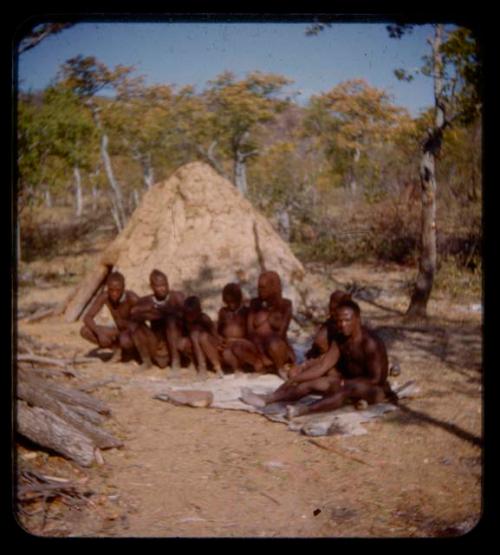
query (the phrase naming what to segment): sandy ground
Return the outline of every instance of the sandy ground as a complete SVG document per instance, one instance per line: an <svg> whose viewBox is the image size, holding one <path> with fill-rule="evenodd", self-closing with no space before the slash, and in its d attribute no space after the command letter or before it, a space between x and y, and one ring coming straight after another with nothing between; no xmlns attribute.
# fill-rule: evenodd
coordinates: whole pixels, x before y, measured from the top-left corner
<svg viewBox="0 0 500 555"><path fill-rule="evenodd" d="M104 464L86 469L22 443L17 447L18 460L51 475L77 480L93 492L80 507L68 507L56 499L43 510L19 517L23 527L31 534L46 536L107 537L326 537L421 537L462 535L474 527L480 517L482 502L481 480L482 386L482 327L477 298L457 305L438 295L430 302L430 321L419 325L405 323L402 317L408 298L405 287L414 272L393 266L380 267L356 265L315 274L318 296L326 303L331 289L354 282L380 289L376 300L359 300L365 318L382 333L391 356L399 358L403 374L398 380L414 379L421 393L401 403L401 408L365 425L366 435L310 438L288 430L283 424L271 422L259 415L235 411L182 407L153 399L148 389L130 384L138 376L137 363L97 362L78 367L79 376L64 380L73 387L112 376L115 380L96 389L92 395L106 401L113 411L106 427L124 441L124 448L103 451ZM86 354L90 348L78 334L80 323L66 325L57 317L30 323L19 320L19 330L46 344L58 344L60 355ZM34 303L60 302L71 289L54 282L19 288L18 308ZM163 370L154 369L140 376L145 382L166 376Z"/></svg>

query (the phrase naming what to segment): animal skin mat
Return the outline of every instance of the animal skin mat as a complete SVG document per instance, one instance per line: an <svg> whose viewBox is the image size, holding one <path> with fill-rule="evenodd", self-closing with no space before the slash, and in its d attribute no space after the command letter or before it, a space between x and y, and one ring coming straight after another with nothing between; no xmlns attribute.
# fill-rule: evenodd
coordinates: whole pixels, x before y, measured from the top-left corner
<svg viewBox="0 0 500 555"><path fill-rule="evenodd" d="M372 405L362 410L356 410L351 404L335 411L294 417L288 420L286 406L291 403L272 403L263 408L257 408L244 402L240 398L244 387L257 394L268 393L274 390L284 382L279 376L272 374L257 375L249 374L241 375L226 375L222 378L211 378L205 381L191 380L187 383L180 379L151 379L135 378L128 385L138 385L153 394L154 399L170 402L177 405L185 405L202 408L206 407L233 410L239 410L261 414L269 420L286 424L290 430L299 432L309 436L321 436L338 434L345 435L359 435L367 433L362 424L391 411L398 410L396 406L386 403ZM401 385L391 380L391 385L401 399L413 396L419 391L412 380ZM310 395L293 404L309 404L320 397Z"/></svg>

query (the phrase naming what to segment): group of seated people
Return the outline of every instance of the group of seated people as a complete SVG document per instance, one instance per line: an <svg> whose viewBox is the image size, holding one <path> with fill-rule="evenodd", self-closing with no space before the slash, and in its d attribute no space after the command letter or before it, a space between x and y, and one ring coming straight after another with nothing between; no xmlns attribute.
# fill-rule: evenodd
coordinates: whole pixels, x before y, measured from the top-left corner
<svg viewBox="0 0 500 555"><path fill-rule="evenodd" d="M141 297L125 288L125 276L115 271L108 276L105 290L99 294L85 315L81 336L99 347L112 349L112 361L136 358L141 362L141 369L151 368L154 364L161 368L171 367L171 376L178 376L182 366L194 364L200 378L206 379L208 368L221 378L226 370L237 374L245 370L257 373L277 372L285 381L276 391L266 395L256 395L246 388L242 390L242 401L263 408L269 403L294 401L310 394L320 395L322 399L306 406L292 406L288 408L290 417L309 413L334 410L349 401L359 404L371 404L386 400L397 403L397 397L388 384L388 359L384 344L375 333L361 324L360 308L347 292L335 291L330 296L329 317L318 330L302 364L296 364L296 355L286 335L292 318L292 302L282 296L282 286L280 276L274 271L263 271L258 278L257 296L247 301L238 283L228 283L222 290L222 305L215 323L202 309L200 298L169 289L167 276L155 268L149 278L152 294ZM105 305L109 310L116 326L98 325L94 319Z"/></svg>

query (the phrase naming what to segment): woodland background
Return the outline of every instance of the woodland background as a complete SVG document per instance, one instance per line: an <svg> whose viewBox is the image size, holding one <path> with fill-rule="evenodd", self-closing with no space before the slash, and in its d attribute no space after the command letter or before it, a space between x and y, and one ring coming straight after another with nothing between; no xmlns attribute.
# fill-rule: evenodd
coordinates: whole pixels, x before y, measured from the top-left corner
<svg viewBox="0 0 500 555"><path fill-rule="evenodd" d="M81 55L62 64L58 78L42 92L18 94L17 113L17 244L21 282L23 278L23 264L54 255L98 224L106 227L111 238L122 229L144 191L189 161L204 160L226 177L268 217L302 262L323 262L343 265L360 261L385 261L417 266L422 250L422 160L430 152L435 170L433 200L436 256L430 286L445 288L457 298L469 288L477 293L481 288L482 197L481 44L473 30L462 28L446 31L443 25L435 25L435 36L420 70L434 82L435 104L416 118L394 103L386 91L374 87L361 78L343 82L303 105L283 92L291 82L286 76L256 71L239 80L229 71L215 77L198 93L194 87L146 86L133 67L107 67L95 58ZM20 55L49 34L64 29L67 24L49 24L25 37L19 46ZM399 37L412 30L410 25L387 26L396 48ZM316 24L306 29L310 35L328 31L328 24ZM412 76L403 68L395 68L396 77L411 82Z"/></svg>

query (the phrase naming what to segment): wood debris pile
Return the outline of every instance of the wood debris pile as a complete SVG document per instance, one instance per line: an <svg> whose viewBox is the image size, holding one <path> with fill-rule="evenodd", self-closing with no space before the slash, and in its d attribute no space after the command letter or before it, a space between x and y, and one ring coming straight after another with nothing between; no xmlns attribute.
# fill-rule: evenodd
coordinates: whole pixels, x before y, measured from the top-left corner
<svg viewBox="0 0 500 555"><path fill-rule="evenodd" d="M84 467L89 467L95 462L102 465L103 459L101 450L123 446L123 442L105 429L104 425L111 415L108 405L85 391L85 386L79 388L69 387L64 383L49 379L68 376L81 377L74 365L90 361L84 357L65 359L55 356L47 357L32 350L47 351L42 345L32 338L24 334L19 337L19 353L17 357L16 406L16 428L18 433L32 442L42 447L56 452Z"/></svg>

